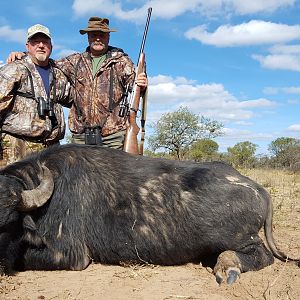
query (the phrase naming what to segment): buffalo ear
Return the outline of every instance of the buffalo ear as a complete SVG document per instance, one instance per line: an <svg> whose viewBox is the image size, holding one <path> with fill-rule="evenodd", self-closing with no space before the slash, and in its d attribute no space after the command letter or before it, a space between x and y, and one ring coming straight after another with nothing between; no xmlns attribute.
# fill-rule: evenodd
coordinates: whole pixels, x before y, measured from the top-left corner
<svg viewBox="0 0 300 300"><path fill-rule="evenodd" d="M41 166L41 171L38 175L40 182L39 186L31 190L26 190L21 193L21 195L22 199L19 205L19 209L22 211L30 211L42 206L49 200L53 192L54 188L54 181L53 176L50 170L44 165Z"/></svg>
<svg viewBox="0 0 300 300"><path fill-rule="evenodd" d="M38 232L38 228L36 224L30 215L25 215L23 221L23 225L24 231L23 240L27 242L30 246L39 247L43 246L44 244L42 237L40 236Z"/></svg>
<svg viewBox="0 0 300 300"><path fill-rule="evenodd" d="M23 227L28 230L32 231L36 231L37 229L36 225L31 216L30 215L26 215L23 220Z"/></svg>

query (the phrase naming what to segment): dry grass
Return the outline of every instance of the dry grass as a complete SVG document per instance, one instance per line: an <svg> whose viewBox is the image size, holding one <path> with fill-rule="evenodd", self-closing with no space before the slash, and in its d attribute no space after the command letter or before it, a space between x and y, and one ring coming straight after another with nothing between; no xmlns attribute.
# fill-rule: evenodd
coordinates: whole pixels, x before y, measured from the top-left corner
<svg viewBox="0 0 300 300"><path fill-rule="evenodd" d="M284 221L284 226L295 228L293 229L300 228L300 214L299 216L300 208L300 173L294 173L286 171L280 170L272 170L254 169L249 170L242 170L241 172L255 181L259 183L269 192L271 196L273 201L274 211L274 225L281 225ZM289 217L293 214L293 218Z"/></svg>

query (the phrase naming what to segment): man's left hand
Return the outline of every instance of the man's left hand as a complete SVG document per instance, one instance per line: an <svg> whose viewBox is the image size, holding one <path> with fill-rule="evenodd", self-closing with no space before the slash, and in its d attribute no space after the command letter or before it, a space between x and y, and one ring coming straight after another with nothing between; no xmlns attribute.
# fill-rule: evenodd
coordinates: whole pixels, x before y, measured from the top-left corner
<svg viewBox="0 0 300 300"><path fill-rule="evenodd" d="M144 73L141 73L137 76L136 83L141 89L142 91L146 89L148 85L148 80L146 74L147 73L142 72Z"/></svg>

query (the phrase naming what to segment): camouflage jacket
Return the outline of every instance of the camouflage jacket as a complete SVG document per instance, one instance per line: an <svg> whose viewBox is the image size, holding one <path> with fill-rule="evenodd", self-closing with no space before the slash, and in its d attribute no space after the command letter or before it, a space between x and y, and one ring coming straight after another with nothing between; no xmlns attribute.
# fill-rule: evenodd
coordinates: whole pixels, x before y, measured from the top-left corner
<svg viewBox="0 0 300 300"><path fill-rule="evenodd" d="M106 60L101 65L97 73L93 77L92 70L92 60L88 47L85 53L76 53L60 60L56 61L56 65L61 69L68 78L71 84L71 96L73 103L69 113L69 127L71 132L77 134L83 133L85 126L89 127L100 126L102 129L102 135L106 136L127 128L128 124L127 118L119 117L119 105L127 84L133 85L135 74L133 62L130 59L121 49L109 47Z"/></svg>
<svg viewBox="0 0 300 300"><path fill-rule="evenodd" d="M57 102L68 103L69 86L67 79L61 71L54 66L54 62L50 60L53 72L53 76L56 80L55 84L50 84L50 98L54 100L54 93L56 96L53 105L53 109L55 116L51 121L49 117L40 117L38 113L38 103L37 98L40 97L47 99L47 97L43 82L30 57L26 56L20 60L4 66L0 68L0 125L1 131L26 140L42 142L52 142L60 140L64 137L65 129L65 124L62 106ZM34 91L32 91L31 78L32 80Z"/></svg>

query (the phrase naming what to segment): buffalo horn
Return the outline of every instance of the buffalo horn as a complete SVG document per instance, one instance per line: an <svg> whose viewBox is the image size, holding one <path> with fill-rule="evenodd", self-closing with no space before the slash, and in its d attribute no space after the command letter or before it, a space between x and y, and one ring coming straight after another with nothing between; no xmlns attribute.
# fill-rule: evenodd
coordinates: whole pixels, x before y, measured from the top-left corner
<svg viewBox="0 0 300 300"><path fill-rule="evenodd" d="M40 180L40 184L34 189L30 190L26 190L21 193L22 199L21 203L20 204L20 210L25 211L29 211L34 209L40 207L45 204L52 194L54 189L54 183L53 176L50 170L44 165L42 165L42 171L38 176Z"/></svg>

